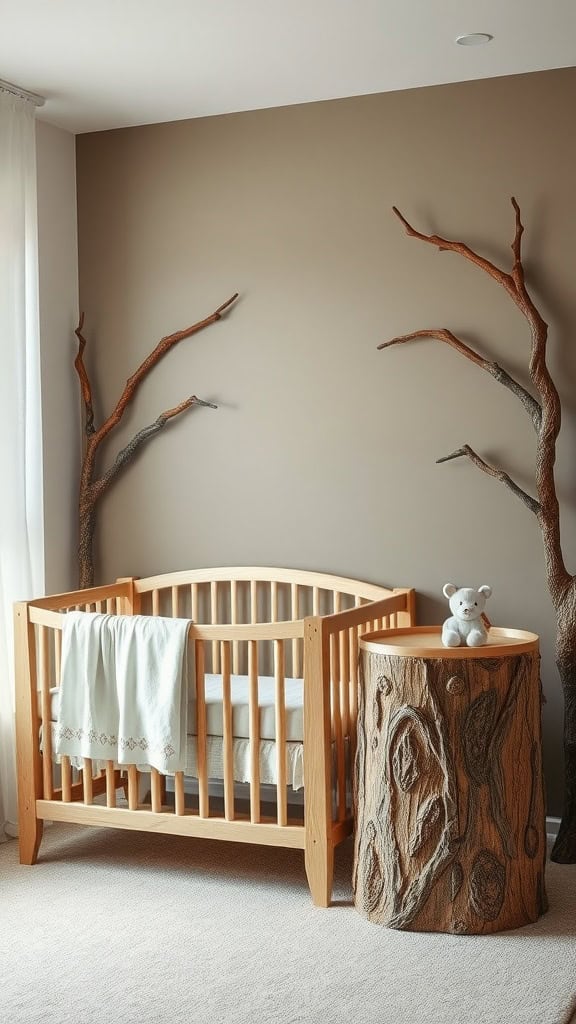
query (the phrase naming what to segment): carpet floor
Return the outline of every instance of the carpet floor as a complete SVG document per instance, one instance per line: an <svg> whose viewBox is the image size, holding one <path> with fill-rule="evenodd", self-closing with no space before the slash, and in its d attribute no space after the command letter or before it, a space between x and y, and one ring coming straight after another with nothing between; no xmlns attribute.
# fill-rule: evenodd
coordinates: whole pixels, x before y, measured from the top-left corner
<svg viewBox="0 0 576 1024"><path fill-rule="evenodd" d="M537 923L515 931L488 936L454 936L393 931L367 922L354 910L350 883L352 852L349 841L336 854L335 904L328 910L315 909L310 901L301 852L54 824L47 828L36 867L20 867L16 842L0 845L0 1020L9 1024L272 1024L558 1024L570 1018L568 1009L576 993L576 866L547 865L547 889L551 908Z"/></svg>

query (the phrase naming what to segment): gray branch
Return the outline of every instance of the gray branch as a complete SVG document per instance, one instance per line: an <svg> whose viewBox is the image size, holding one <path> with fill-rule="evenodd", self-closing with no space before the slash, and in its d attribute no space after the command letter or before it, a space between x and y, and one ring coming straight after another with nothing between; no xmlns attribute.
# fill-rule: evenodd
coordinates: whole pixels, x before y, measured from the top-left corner
<svg viewBox="0 0 576 1024"><path fill-rule="evenodd" d="M542 421L542 408L539 402L516 380L495 362L490 362L486 367L487 371L498 381L510 390L521 402L531 417L536 433L539 433Z"/></svg>
<svg viewBox="0 0 576 1024"><path fill-rule="evenodd" d="M468 458L481 470L485 473L499 480L507 486L534 514L538 516L541 510L540 503L516 484L508 474L501 470L485 462L470 446L466 444L451 454L436 460L438 464L460 457L464 456Z"/></svg>
<svg viewBox="0 0 576 1024"><path fill-rule="evenodd" d="M451 331L445 328L439 329L424 329L394 338L377 346L379 350L423 338L431 338L447 344L463 356L490 374L496 380L507 388L521 401L531 418L536 432L540 431L542 419L542 408L536 399L514 378L495 362L489 360L470 347Z"/></svg>
<svg viewBox="0 0 576 1024"><path fill-rule="evenodd" d="M155 421L138 432L132 439L117 455L111 467L105 472L97 483L101 495L107 489L118 474L132 459L140 447L157 434L176 413L175 409L168 412L163 412ZM199 405L215 409L218 407L213 403L194 397L177 408L182 411L193 405Z"/></svg>

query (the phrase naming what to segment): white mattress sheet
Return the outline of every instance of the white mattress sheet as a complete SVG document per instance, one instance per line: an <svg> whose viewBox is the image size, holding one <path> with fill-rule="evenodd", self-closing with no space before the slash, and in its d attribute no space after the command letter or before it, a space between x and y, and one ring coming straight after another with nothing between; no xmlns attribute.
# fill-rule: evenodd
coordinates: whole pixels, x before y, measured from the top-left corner
<svg viewBox="0 0 576 1024"><path fill-rule="evenodd" d="M284 702L286 710L286 762L287 782L295 791L304 787L303 762L303 679L286 678L284 685ZM232 748L233 776L235 782L250 782L249 697L249 676L231 675L232 730L234 737ZM276 785L278 774L277 767L275 708L275 681L273 677L258 677L258 700L260 712L260 780L262 784ZM222 675L205 674L205 692L207 723L207 758L209 778L220 779L224 778L223 761L223 722ZM188 702L187 738L185 764L185 775L197 778L196 707L195 692ZM55 688L51 692L51 703L53 750L55 743L55 723L58 717L59 690ZM76 766L81 767L81 759Z"/></svg>
<svg viewBox="0 0 576 1024"><path fill-rule="evenodd" d="M286 739L292 742L303 742L303 679L287 678L284 683L284 703L286 711ZM234 737L249 739L249 676L231 675L232 732ZM223 737L223 724L222 675L205 674L205 693L208 736ZM275 710L275 679L263 676L258 678L258 699L260 719L260 740L274 740L276 735ZM188 701L188 712L187 733L191 736L196 735L196 702L193 684L189 689L193 692ZM51 716L53 721L57 721L59 690L54 688L51 692Z"/></svg>
<svg viewBox="0 0 576 1024"><path fill-rule="evenodd" d="M303 679L287 678L284 684L284 703L286 711L286 737L288 741L303 742ZM235 738L249 738L249 677L240 675L231 675L232 733ZM205 691L207 722L207 734L214 736L223 736L223 684L221 675L205 674ZM273 677L258 677L258 695L260 730L260 739L274 740L276 736L275 709L275 681ZM188 721L187 732L191 735L196 735L196 702L194 693L188 704Z"/></svg>

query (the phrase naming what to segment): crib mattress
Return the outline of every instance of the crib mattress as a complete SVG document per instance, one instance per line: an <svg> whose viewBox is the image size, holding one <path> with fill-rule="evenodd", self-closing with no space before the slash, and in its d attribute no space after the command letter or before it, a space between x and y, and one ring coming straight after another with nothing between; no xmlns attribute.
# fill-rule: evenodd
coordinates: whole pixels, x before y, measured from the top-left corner
<svg viewBox="0 0 576 1024"><path fill-rule="evenodd" d="M303 742L303 679L287 678L285 682L285 703L286 739L293 742ZM249 676L231 675L232 733L235 738L249 739ZM210 736L223 737L223 694L222 675L205 674L205 691L207 726L207 732ZM260 723L260 739L265 740L274 740L276 735L275 710L275 679L263 676L258 678L258 696ZM192 737L197 733L195 693L188 701L187 733ZM51 719L56 722L58 716L59 691L56 687L51 692Z"/></svg>
<svg viewBox="0 0 576 1024"><path fill-rule="evenodd" d="M303 742L303 680L290 678L285 680L284 703L287 741ZM231 675L232 733L235 738L249 738L249 677L240 675ZM221 675L205 674L205 691L207 722L207 733L212 736L223 737L223 687ZM274 740L276 736L275 709L275 681L273 677L258 677L258 695L260 730L260 739ZM196 735L196 703L195 695L189 700L187 732L191 735Z"/></svg>
<svg viewBox="0 0 576 1024"><path fill-rule="evenodd" d="M301 790L304 783L303 758L303 679L284 679L284 698L286 729L286 782L295 790ZM278 768L276 748L276 713L275 702L276 684L273 676L259 676L258 681L258 699L260 736L259 751L260 782L265 785L275 785L278 779ZM250 710L249 700L250 682L248 676L232 675L231 682L232 720L234 737L232 751L234 781L250 782L250 745L249 732ZM223 729L222 676L207 673L204 679L206 706L206 747L208 774L209 778L223 778ZM196 694L191 686L193 692L188 704L187 748L183 774L198 777L196 725ZM52 750L55 750L55 725L58 715L58 688L50 690L52 727ZM79 759L77 767L82 767ZM144 771L149 766L141 766Z"/></svg>
<svg viewBox="0 0 576 1024"><path fill-rule="evenodd" d="M303 765L303 679L287 678L284 685L284 695L286 730L286 758L287 784L297 791L304 786ZM249 676L231 675L232 732L234 737L232 747L233 775L235 782L250 782L249 697ZM275 679L263 676L258 678L258 697L260 720L260 780L262 784L276 784L278 775L277 769L275 707ZM220 779L224 778L223 761L223 687L221 674L205 674L205 690L207 729L206 741L208 774L210 778ZM187 740L184 771L186 776L197 777L196 702L194 694L188 702ZM55 726L58 716L59 689L55 688L51 692L51 714L53 725L53 749L55 749Z"/></svg>

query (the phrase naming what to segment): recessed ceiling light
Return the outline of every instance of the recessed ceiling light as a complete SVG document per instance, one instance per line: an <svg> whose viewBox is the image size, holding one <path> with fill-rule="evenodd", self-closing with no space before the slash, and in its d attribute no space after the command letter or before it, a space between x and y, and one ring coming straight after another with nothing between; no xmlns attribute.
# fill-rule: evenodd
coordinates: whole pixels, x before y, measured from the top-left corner
<svg viewBox="0 0 576 1024"><path fill-rule="evenodd" d="M469 34L464 34L456 38L456 43L463 46L473 46L482 45L492 41L493 37L491 34L485 33L467 33Z"/></svg>

